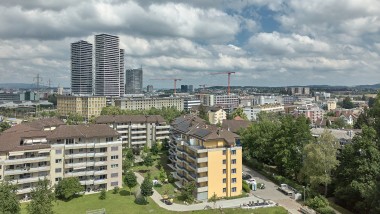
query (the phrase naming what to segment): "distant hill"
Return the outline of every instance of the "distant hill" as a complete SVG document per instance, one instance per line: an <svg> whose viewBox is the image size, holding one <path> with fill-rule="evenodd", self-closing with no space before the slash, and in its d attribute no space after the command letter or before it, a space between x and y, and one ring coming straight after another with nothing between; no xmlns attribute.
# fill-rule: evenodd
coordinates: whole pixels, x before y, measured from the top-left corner
<svg viewBox="0 0 380 214"><path fill-rule="evenodd" d="M380 82L379 84L369 85L361 85L355 86L355 88L368 89L380 89Z"/></svg>

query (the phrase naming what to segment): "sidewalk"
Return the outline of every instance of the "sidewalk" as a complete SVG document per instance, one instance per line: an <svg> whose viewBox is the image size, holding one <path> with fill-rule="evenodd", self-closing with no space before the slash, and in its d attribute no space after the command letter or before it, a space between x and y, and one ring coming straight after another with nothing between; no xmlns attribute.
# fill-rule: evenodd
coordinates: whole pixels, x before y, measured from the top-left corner
<svg viewBox="0 0 380 214"><path fill-rule="evenodd" d="M167 205L161 201L162 197L153 187L153 194L151 197L155 203L156 203L161 207L168 210L173 211L185 211L202 210L204 209L206 205L207 205L213 208L214 204L209 202L205 202L198 204L185 205L172 203L174 204L170 205ZM261 203L263 200L255 196L249 196L249 197L227 200L220 200L216 202L215 208L220 208L218 207L227 208L231 208L240 207L240 205L244 203L249 203L247 202L252 201L256 202L258 199ZM135 172L135 174L137 177L137 182L141 185L144 179L140 174Z"/></svg>

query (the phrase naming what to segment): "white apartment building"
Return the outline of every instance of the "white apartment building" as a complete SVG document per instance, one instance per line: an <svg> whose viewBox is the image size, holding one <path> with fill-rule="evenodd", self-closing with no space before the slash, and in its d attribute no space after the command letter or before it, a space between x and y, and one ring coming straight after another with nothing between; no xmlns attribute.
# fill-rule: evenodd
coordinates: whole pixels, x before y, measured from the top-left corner
<svg viewBox="0 0 380 214"><path fill-rule="evenodd" d="M325 111L317 106L313 105L314 106L309 106L299 107L295 109L294 110L294 115L299 115L303 114L306 117L310 119L310 120L313 124L319 119L323 118L324 112Z"/></svg>
<svg viewBox="0 0 380 214"><path fill-rule="evenodd" d="M239 106L239 96L234 94L227 95L223 95L203 94L198 94L197 96L201 101L202 104L208 106L219 106L225 109L231 110Z"/></svg>
<svg viewBox="0 0 380 214"><path fill-rule="evenodd" d="M222 108L214 107L208 107L208 116L210 124L222 124L223 120L227 119L227 115L226 110L225 112Z"/></svg>
<svg viewBox="0 0 380 214"><path fill-rule="evenodd" d="M185 98L184 101L184 110L189 111L194 107L199 106L200 106L201 102L201 101L197 99Z"/></svg>
<svg viewBox="0 0 380 214"><path fill-rule="evenodd" d="M179 111L183 111L184 109L184 98L169 97L161 98L147 98L143 97L141 98L126 98L115 100L115 106L122 108L120 109L135 110L147 110L153 108L160 109L164 107L168 108L169 107L174 107Z"/></svg>
<svg viewBox="0 0 380 214"><path fill-rule="evenodd" d="M108 126L103 124L87 125L64 125L59 119L44 119L29 123L17 125L7 130L0 135L0 181L7 180L18 187L17 193L21 199L29 199L30 193L40 179L48 179L53 186L58 183L61 179L69 177L78 177L86 192L97 191L101 189L110 190L117 186L122 188L122 143L119 139L119 134Z"/></svg>
<svg viewBox="0 0 380 214"><path fill-rule="evenodd" d="M115 130L121 135L121 139L124 147L142 147L146 145L150 148L153 142L161 141L165 139L169 139L170 129L170 125L166 124L166 121L159 115L102 115L97 118L96 121L97 124L106 124Z"/></svg>
<svg viewBox="0 0 380 214"><path fill-rule="evenodd" d="M244 107L243 110L247 117L249 121L255 121L257 118L257 114L263 111L266 112L284 112L284 107L283 105L275 104L268 104L264 105L252 106Z"/></svg>

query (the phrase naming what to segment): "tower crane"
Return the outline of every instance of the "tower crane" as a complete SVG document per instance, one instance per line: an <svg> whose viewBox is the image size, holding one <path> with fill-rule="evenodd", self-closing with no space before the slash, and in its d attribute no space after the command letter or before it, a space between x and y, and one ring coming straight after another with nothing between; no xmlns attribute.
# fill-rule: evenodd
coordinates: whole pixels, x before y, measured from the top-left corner
<svg viewBox="0 0 380 214"><path fill-rule="evenodd" d="M174 84L174 96L176 93L176 85L177 81L181 81L183 79L175 78L158 78L154 79L150 79L153 80L173 80Z"/></svg>
<svg viewBox="0 0 380 214"><path fill-rule="evenodd" d="M210 75L219 74L228 74L228 86L227 93L229 96L230 92L230 78L231 74L235 74L237 72L229 71L227 72L219 72L213 73L215 72L211 73L210 74Z"/></svg>

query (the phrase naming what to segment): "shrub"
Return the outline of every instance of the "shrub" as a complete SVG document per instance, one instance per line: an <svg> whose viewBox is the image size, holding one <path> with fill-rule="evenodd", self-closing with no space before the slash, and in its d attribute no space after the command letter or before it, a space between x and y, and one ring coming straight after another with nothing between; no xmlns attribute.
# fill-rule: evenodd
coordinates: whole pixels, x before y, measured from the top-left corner
<svg viewBox="0 0 380 214"><path fill-rule="evenodd" d="M115 186L113 190L113 194L117 194L119 192L120 188L117 186Z"/></svg>
<svg viewBox="0 0 380 214"><path fill-rule="evenodd" d="M324 208L329 206L329 203L327 199L321 196L314 196L316 197L307 200L305 204L310 207L316 210L320 208Z"/></svg>
<svg viewBox="0 0 380 214"><path fill-rule="evenodd" d="M106 191L107 190L103 189L100 194L99 199L104 200L106 199Z"/></svg>
<svg viewBox="0 0 380 214"><path fill-rule="evenodd" d="M249 193L251 191L250 186L246 181L243 181L242 184L242 188L245 192Z"/></svg>
<svg viewBox="0 0 380 214"><path fill-rule="evenodd" d="M324 207L316 209L315 210L320 214L335 214L335 211L329 207Z"/></svg>

